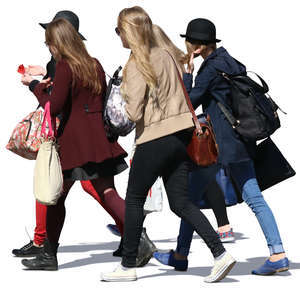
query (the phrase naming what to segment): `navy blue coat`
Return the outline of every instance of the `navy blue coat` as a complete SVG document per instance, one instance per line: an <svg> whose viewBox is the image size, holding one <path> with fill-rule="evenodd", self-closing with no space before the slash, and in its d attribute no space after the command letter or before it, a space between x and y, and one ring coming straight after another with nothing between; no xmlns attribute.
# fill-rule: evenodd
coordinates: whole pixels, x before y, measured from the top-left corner
<svg viewBox="0 0 300 300"><path fill-rule="evenodd" d="M238 62L222 47L218 48L205 59L200 68L195 78L194 88L192 86L193 82L193 78L192 74L184 73L183 78L184 83L193 105L195 109L202 104L203 111L209 114L216 137L217 143L219 147L219 155L218 159L220 164L226 169L232 163L237 163L251 159L249 153L251 153L253 145L247 145L240 139L238 135L231 126L217 105L217 101L221 102L231 111L229 104L230 99L229 97L230 89L229 85L218 72L220 71L233 75L244 73L246 72L245 66Z"/></svg>
<svg viewBox="0 0 300 300"><path fill-rule="evenodd" d="M218 163L207 168L196 167L192 168L189 178L189 188L191 199L201 208L209 208L204 198L204 194L210 181L217 179L221 168L225 171L221 180L231 189L225 188L220 185L224 193L226 206L230 206L242 201L241 194L243 184L250 178L255 178L254 169L250 167L255 151L255 143L248 144L241 140L217 105L217 101L221 102L230 112L230 86L226 81L218 72L224 72L231 75L241 74L246 72L246 67L237 61L221 46L208 56L203 62L195 78L194 87L192 74L183 73L183 79L184 83L194 108L196 109L201 105L204 112L210 115L219 150ZM237 195L232 196L227 190L233 191L231 183L235 183Z"/></svg>

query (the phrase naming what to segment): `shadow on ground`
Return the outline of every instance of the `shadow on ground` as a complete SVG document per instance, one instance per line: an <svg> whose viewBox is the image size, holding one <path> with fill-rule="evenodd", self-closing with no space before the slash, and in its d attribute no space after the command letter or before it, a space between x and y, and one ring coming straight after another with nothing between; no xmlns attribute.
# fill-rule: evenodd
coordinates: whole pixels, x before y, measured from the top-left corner
<svg viewBox="0 0 300 300"><path fill-rule="evenodd" d="M71 245L63 246L59 248L59 253L76 253L108 250L109 252L98 254L91 254L87 257L59 265L59 269L64 269L73 268L96 264L111 262L119 262L120 258L112 256L112 252L117 249L119 242L115 242ZM160 265L158 267L161 273L157 274L147 275L138 278L141 279L162 276L192 275L199 276L205 276L209 275L212 266L190 267L187 272L180 272L176 271L171 267ZM263 264L267 257L255 257L253 258L249 258L245 261L241 262L237 262L233 269L231 270L230 275L237 276L250 275L252 269L256 268ZM300 269L300 263L294 262L290 262L290 270ZM223 280L222 283L231 282L238 282L238 280L228 277ZM166 239L162 240L156 240L157 243L164 243L173 242L175 239ZM289 276L292 274L288 271L286 272L276 274L275 276ZM148 265L153 266L160 264L153 259ZM248 239L238 232L237 239Z"/></svg>
<svg viewBox="0 0 300 300"><path fill-rule="evenodd" d="M237 262L236 264L229 274L228 277L221 281L221 283L232 282L238 282L238 280L229 277L232 276L242 276L251 274L252 269L256 268L263 264L267 257L255 257L253 258L249 258L244 262ZM147 275L139 277L139 279L149 278L153 277L185 275L203 276L204 277L209 275L212 266L198 267L190 267L187 272L179 272L170 267L165 266L158 269L164 272L157 274ZM290 262L290 270L291 270L300 269L300 263ZM290 271L279 273L272 276L281 277L291 276Z"/></svg>
<svg viewBox="0 0 300 300"><path fill-rule="evenodd" d="M238 232L234 232L235 240L236 241L247 239L249 239L250 238L243 235L245 234ZM170 239L154 240L152 241L155 243L165 243L176 242L177 240L177 238L168 238ZM193 240L198 239L202 240L200 236L195 234L194 233Z"/></svg>
<svg viewBox="0 0 300 300"><path fill-rule="evenodd" d="M63 246L59 247L59 252L62 253L76 253L93 251L104 250L111 250L113 251L117 249L119 245L119 241L113 241L115 242L99 243L79 243L81 244ZM168 238L170 239L154 240L152 241L155 243L167 243L176 242L176 238ZM236 241L240 240L247 239L249 237L245 237L243 233L235 232ZM200 237L198 236L194 236L193 239L200 239Z"/></svg>

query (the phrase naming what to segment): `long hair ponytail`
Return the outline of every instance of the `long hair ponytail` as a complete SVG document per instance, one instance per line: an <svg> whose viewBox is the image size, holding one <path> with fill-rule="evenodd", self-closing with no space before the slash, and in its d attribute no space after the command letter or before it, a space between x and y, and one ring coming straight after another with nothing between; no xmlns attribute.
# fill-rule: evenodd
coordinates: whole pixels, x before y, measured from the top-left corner
<svg viewBox="0 0 300 300"><path fill-rule="evenodd" d="M130 59L134 59L138 69L141 73L144 78L146 83L148 86L150 94L154 93L157 86L157 78L152 66L150 62L150 55L151 49L157 45L153 32L152 26L152 22L149 16L140 6L135 6L130 8L126 8L121 11L118 18L118 28L120 32L126 40L132 52ZM123 79L122 90L126 97L126 65L123 74Z"/></svg>

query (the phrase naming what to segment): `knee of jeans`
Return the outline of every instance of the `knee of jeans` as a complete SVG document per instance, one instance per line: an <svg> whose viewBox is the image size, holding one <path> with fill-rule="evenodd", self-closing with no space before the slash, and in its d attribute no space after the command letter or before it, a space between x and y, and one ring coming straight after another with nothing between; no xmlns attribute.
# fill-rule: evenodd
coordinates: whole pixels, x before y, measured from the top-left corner
<svg viewBox="0 0 300 300"><path fill-rule="evenodd" d="M177 215L177 216L181 217L184 213L186 207L186 203L170 203L170 207L171 211Z"/></svg>
<svg viewBox="0 0 300 300"><path fill-rule="evenodd" d="M253 196L255 197L248 198L247 201L245 198L245 201L247 204L255 214L262 209L264 205L262 204L260 200L261 200L261 197L257 196Z"/></svg>
<svg viewBox="0 0 300 300"><path fill-rule="evenodd" d="M267 207L267 205L259 188L256 179L249 179L245 184L243 188L242 198L248 205L252 210L252 211L256 213L258 209L263 209L261 208Z"/></svg>
<svg viewBox="0 0 300 300"><path fill-rule="evenodd" d="M144 193L132 192L128 190L126 196L125 200L126 206L143 206L146 200L147 194Z"/></svg>

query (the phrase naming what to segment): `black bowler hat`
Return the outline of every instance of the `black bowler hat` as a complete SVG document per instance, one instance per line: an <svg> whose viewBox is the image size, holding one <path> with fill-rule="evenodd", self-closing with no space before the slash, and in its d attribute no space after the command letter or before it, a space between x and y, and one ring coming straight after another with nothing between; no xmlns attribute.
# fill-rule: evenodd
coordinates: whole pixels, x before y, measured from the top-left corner
<svg viewBox="0 0 300 300"><path fill-rule="evenodd" d="M59 11L55 16L52 21L59 19L64 19L70 22L78 33L82 40L86 40L84 36L80 33L79 32L79 19L77 15L71 11L64 10L66 11ZM49 23L38 23L45 29L46 29Z"/></svg>
<svg viewBox="0 0 300 300"><path fill-rule="evenodd" d="M222 40L216 39L216 29L214 24L210 21L206 19L201 18L197 18L189 22L189 23L187 27L186 34L181 34L180 36L185 38L188 39L206 42L219 42Z"/></svg>

